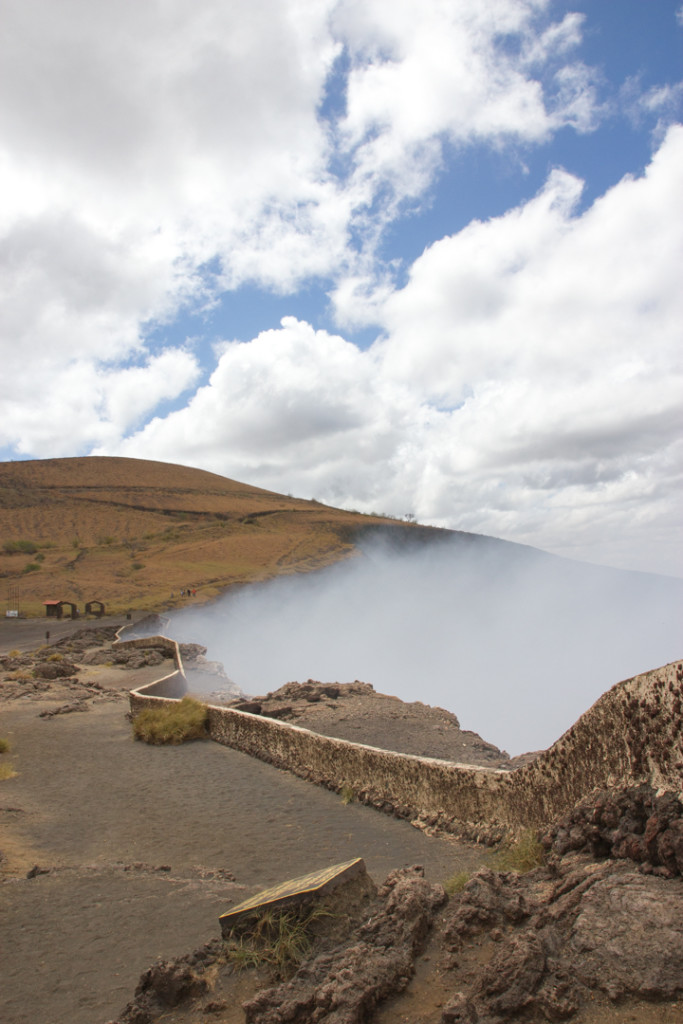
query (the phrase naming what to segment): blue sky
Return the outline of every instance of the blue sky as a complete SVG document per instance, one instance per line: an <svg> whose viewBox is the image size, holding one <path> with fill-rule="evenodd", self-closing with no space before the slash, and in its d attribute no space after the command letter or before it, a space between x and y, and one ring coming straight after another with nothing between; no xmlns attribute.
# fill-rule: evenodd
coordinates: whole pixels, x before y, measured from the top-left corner
<svg viewBox="0 0 683 1024"><path fill-rule="evenodd" d="M120 453L197 466L254 484L357 509L416 514L422 522L485 533L605 564L683 575L680 535L683 194L683 6L679 0L562 3L545 0L322 0L314 6L299 0L170 0L162 5L69 0L57 10L45 0L9 0L0 63L0 168L4 200L0 228L3 372L0 388L0 458L13 459Z"/></svg>

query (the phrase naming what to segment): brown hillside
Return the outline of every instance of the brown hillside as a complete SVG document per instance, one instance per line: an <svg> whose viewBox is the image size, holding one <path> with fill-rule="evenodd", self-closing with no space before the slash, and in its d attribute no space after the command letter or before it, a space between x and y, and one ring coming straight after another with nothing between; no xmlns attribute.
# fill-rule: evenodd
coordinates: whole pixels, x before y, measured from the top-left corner
<svg viewBox="0 0 683 1024"><path fill-rule="evenodd" d="M373 524L408 530L408 525L324 506L320 503L284 496L200 470L158 462L124 458L86 457L77 458L0 463L0 598L7 608L18 608L22 615L44 615L44 600L72 600L82 609L87 601L100 600L115 614L126 610L170 607L181 603L180 589L197 588L196 600L208 600L230 585L326 566L352 554L354 533Z"/></svg>

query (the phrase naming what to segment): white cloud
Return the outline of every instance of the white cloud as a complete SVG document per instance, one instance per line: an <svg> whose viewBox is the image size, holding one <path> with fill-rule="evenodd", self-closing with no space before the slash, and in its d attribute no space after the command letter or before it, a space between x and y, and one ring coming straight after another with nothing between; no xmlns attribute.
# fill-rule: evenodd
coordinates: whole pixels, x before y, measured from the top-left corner
<svg viewBox="0 0 683 1024"><path fill-rule="evenodd" d="M620 99L625 113L632 125L636 128L656 117L653 133L656 142L661 142L670 126L680 121L683 110L683 81L653 86L645 90L638 75L626 79L620 91Z"/></svg>
<svg viewBox="0 0 683 1024"><path fill-rule="evenodd" d="M82 452L88 445L116 444L122 435L140 425L141 420L163 401L175 399L197 382L199 371L195 356L181 349L162 351L140 365L112 368L100 362L77 357L52 366L26 364L13 386L5 385L0 393L3 415L0 431L0 444L8 444L23 436L31 437L31 448L19 442L17 449L20 454L30 454L37 447L44 457L60 457Z"/></svg>
<svg viewBox="0 0 683 1024"><path fill-rule="evenodd" d="M72 443L79 449L125 420L107 411L120 404L113 368L131 359L147 365L144 324L169 321L187 303L210 301L212 291L252 282L277 292L289 292L312 278L362 281L376 305L382 273L374 262L375 246L406 196L422 196L440 165L442 139L500 145L504 140L531 141L543 138L564 122L577 122L575 88L566 111L556 95L547 98L537 76L548 61L575 78L567 53L580 40L580 21L572 16L555 26L548 22L546 0L491 0L485 4L363 0L320 0L238 0L228 5L215 0L173 0L162 5L67 0L57 8L46 0L10 0L4 7L0 60L0 186L8 200L0 213L0 285L4 325L0 340L7 389L22 392L27 407L5 424L5 440L23 452L45 455L55 451L42 423L45 406L65 416L82 400L64 389L87 367L97 386L114 390L90 409L101 409L102 423L73 417ZM329 76L344 47L350 59L346 113L329 121L319 115ZM31 351L37 405L25 384L25 351ZM508 51L504 35L521 43ZM535 64L528 58L536 39Z"/></svg>
<svg viewBox="0 0 683 1024"><path fill-rule="evenodd" d="M371 356L340 337L317 331L293 318L284 318L281 329L265 331L248 344L227 343L208 385L200 388L188 406L163 420L155 419L137 436L117 447L123 454L152 450L169 461L180 460L224 472L228 463L233 476L259 481L264 487L275 483L287 490L315 494L318 487L345 497L355 489L371 499L375 490L377 465L394 455L396 439L411 426L414 404L407 390L382 379Z"/></svg>
<svg viewBox="0 0 683 1024"><path fill-rule="evenodd" d="M683 253L683 202L678 185L683 167L683 127L672 130L642 179L625 179L579 216L574 209L582 184L561 170L552 172L543 191L527 204L487 223L474 222L457 235L433 244L413 266L408 283L379 306L385 336L367 352L291 318L247 344L228 344L212 378L186 409L156 421L115 451L196 464L269 487L369 509L416 513L424 520L519 540L560 552L675 572L676 495L680 482L679 408L683 379L680 352L683 299L676 283Z"/></svg>
<svg viewBox="0 0 683 1024"><path fill-rule="evenodd" d="M680 134L671 132L644 179L623 182L580 218L575 211L581 183L559 168L532 202L433 244L413 266L407 285L397 292L377 250L387 225L426 196L445 158L468 147L533 146L564 127L590 132L602 115L593 74L576 56L584 19L573 12L554 22L550 0L423 0L233 0L170 0L162 5L96 0L7 0L0 46L0 273L1 326L0 443L28 455L75 454L90 446L191 462L278 488L485 529L557 547L568 523L575 523L584 553L596 542L595 504L624 531L624 519L636 506L651 532L667 531L672 480L673 335L680 320L678 296ZM377 323L382 338L365 354L339 337L290 318L249 342L227 344L211 378L183 409L143 424L164 401L176 399L199 380L198 360L181 337L177 350L159 352L151 327L247 282L284 294L314 280L327 281L339 324ZM643 101L657 117L670 110L677 88L666 85ZM330 114L325 101L333 79L337 89Z"/></svg>

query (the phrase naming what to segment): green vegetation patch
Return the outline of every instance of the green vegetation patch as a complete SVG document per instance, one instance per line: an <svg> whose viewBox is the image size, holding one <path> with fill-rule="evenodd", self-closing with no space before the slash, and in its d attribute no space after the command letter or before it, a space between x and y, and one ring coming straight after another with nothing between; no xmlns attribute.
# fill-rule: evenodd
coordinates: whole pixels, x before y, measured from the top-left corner
<svg viewBox="0 0 683 1024"><path fill-rule="evenodd" d="M8 753L10 749L10 744L8 740L4 738L0 738L0 754Z"/></svg>
<svg viewBox="0 0 683 1024"><path fill-rule="evenodd" d="M184 697L179 703L161 705L157 708L146 708L137 715L133 722L133 732L135 738L154 745L179 744L192 740L206 738L207 734L206 729L208 717L208 707L192 697Z"/></svg>
<svg viewBox="0 0 683 1024"><path fill-rule="evenodd" d="M3 549L6 554L15 554L19 553L28 554L34 554L38 549L38 545L32 541L28 540L15 540L13 541L5 541L3 545Z"/></svg>

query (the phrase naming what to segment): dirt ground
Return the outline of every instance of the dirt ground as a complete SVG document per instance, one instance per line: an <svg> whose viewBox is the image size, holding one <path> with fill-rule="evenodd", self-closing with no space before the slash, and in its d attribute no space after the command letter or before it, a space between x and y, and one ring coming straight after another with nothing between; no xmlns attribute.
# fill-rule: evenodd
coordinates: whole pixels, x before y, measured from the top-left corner
<svg viewBox="0 0 683 1024"><path fill-rule="evenodd" d="M84 712L39 718L41 712L64 704L57 682L54 692L0 701L0 736L9 739L16 776L0 783L0 965L0 1019L5 1024L102 1024L117 1015L131 996L140 973L158 958L182 954L220 934L218 915L257 890L331 864L362 856L377 883L397 866L421 862L433 882L479 865L485 855L481 848L426 836L409 825L357 804L344 805L338 796L208 740L177 747L151 747L133 740L127 717L127 690L163 673L155 666L135 672L93 665L86 675L104 688Z"/></svg>
<svg viewBox="0 0 683 1024"><path fill-rule="evenodd" d="M132 671L106 664L81 667L77 681L56 680L38 689L0 679L0 736L10 741L15 777L0 782L0 1022L6 1024L103 1024L117 1017L131 997L141 973L159 959L182 955L220 935L219 915L258 890L322 867L362 856L374 881L380 884L393 868L420 862L429 881L443 881L457 872L475 870L489 858L486 849L429 835L359 804L344 805L338 796L209 740L176 747L151 747L133 740L127 715L127 690L164 675L171 662ZM376 1011L374 1024L436 1024L450 993L438 969L438 950L428 943L408 989ZM681 1002L653 1005L632 1000L618 1007L598 996L576 1024L673 1024L683 1019ZM34 650L50 628L50 644L84 626L84 622L0 622L0 653ZM269 981L251 971L218 985L211 998L226 1000L221 1022L243 1024L241 1003ZM163 1024L194 1024L207 1019L200 1001L165 1012ZM375 742L394 749L405 720L383 717L387 735L373 736ZM369 725L367 713L345 723L354 738ZM76 705L87 709L45 717L42 713ZM473 957L487 952L475 947Z"/></svg>

